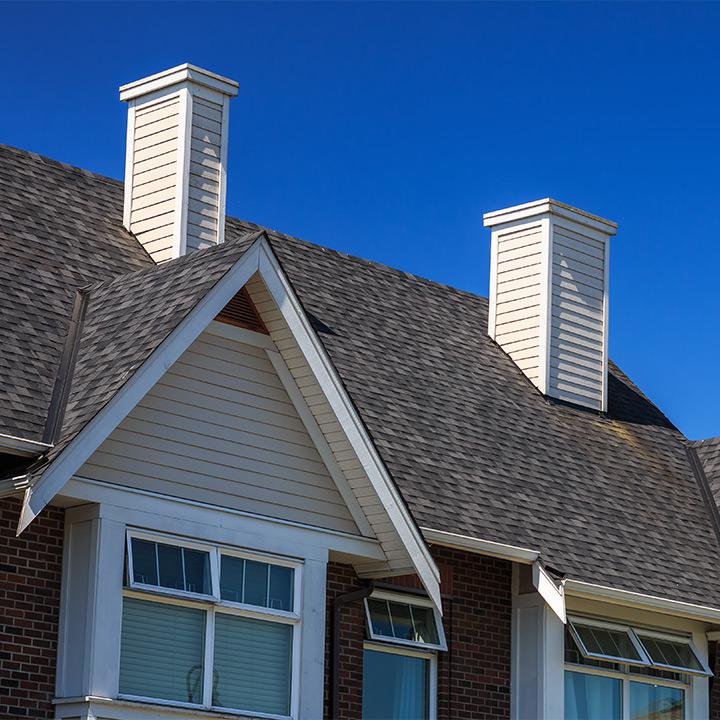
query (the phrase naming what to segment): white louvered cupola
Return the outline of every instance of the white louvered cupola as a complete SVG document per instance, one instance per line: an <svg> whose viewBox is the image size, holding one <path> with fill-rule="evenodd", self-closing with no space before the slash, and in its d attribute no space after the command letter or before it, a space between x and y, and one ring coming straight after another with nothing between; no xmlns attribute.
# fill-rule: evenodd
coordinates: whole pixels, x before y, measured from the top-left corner
<svg viewBox="0 0 720 720"><path fill-rule="evenodd" d="M488 334L498 343L539 390L548 396L600 411L607 410L608 278L609 240L616 232L617 224L550 199L544 199L485 214L483 223L492 230L489 324Z"/></svg>
<svg viewBox="0 0 720 720"><path fill-rule="evenodd" d="M236 82L191 65L184 64L120 87L120 99L128 103L127 143L125 181L124 226L136 236L157 263L222 242L224 229L229 100L238 93Z"/></svg>

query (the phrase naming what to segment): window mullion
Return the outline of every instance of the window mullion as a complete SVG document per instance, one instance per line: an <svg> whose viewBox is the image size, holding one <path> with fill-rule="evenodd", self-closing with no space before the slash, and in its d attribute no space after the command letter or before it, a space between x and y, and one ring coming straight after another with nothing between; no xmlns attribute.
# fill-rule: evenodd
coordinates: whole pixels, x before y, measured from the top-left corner
<svg viewBox="0 0 720 720"><path fill-rule="evenodd" d="M203 671L203 705L210 707L213 703L214 670L213 666L214 662L215 611L215 607L211 607L207 609L206 619L206 623Z"/></svg>

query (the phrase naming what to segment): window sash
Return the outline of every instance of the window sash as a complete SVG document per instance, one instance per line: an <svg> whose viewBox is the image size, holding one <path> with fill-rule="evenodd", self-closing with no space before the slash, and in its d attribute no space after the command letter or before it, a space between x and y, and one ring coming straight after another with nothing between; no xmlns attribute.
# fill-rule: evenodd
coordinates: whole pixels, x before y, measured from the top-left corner
<svg viewBox="0 0 720 720"><path fill-rule="evenodd" d="M377 642L429 650L448 650L441 617L437 609L429 599L398 592L374 591L370 597L364 599L364 603L368 633L371 639ZM368 600L380 600L393 602L412 607L427 608L432 609L438 643L430 643L400 638L375 632Z"/></svg>
<svg viewBox="0 0 720 720"><path fill-rule="evenodd" d="M568 624L571 635L582 655L587 658L599 660L653 668L709 677L713 674L690 639L682 636L646 630L625 625L594 620L578 617L568 617ZM597 653L589 651L575 627L575 624L587 627L591 627L625 633L639 654L641 660ZM643 636L654 639L663 640L686 646L699 664L701 669L684 666L669 665L654 660L642 641Z"/></svg>
<svg viewBox="0 0 720 720"><path fill-rule="evenodd" d="M119 694L121 698L161 705L215 710L230 714L267 718L271 720L286 720L296 716L298 710L300 670L300 624L302 605L302 562L272 555L248 552L222 546L212 545L150 532L130 530L126 533L126 549L128 584L123 593L123 598L134 598L161 604L201 609L206 613L204 641L202 703L198 704L139 695ZM290 659L290 695L289 699L290 715L279 715L244 709L219 707L212 704L215 642L215 618L219 613L293 626ZM134 582L131 542L132 538L209 552L212 595L206 595ZM293 607L293 612L256 605L243 604L220 598L220 562L223 555L291 568L293 572L291 591Z"/></svg>

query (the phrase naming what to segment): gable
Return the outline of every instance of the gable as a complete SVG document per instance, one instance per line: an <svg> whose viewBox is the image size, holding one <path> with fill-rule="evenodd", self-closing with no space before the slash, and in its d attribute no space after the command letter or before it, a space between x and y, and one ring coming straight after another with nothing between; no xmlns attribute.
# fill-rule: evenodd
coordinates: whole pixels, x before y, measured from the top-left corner
<svg viewBox="0 0 720 720"><path fill-rule="evenodd" d="M187 349L77 472L79 476L271 517L357 534L359 529L264 348L232 338L244 332L214 322ZM257 333L243 333L248 339Z"/></svg>

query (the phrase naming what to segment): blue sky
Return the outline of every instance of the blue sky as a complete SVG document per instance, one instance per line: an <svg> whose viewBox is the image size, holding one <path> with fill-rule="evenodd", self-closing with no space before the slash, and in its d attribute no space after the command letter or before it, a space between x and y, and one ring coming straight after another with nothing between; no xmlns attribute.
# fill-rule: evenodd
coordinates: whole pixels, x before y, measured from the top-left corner
<svg viewBox="0 0 720 720"><path fill-rule="evenodd" d="M687 435L694 438L720 434L720 243L718 228L720 136L720 4L658 3L352 4L0 3L4 65L0 119L0 140L117 178L123 174L125 109L116 96L118 85L182 62L196 63L240 81L240 93L231 106L228 197L230 214L487 296L490 234L482 226L482 212L549 195L620 223L611 251L611 355Z"/></svg>

